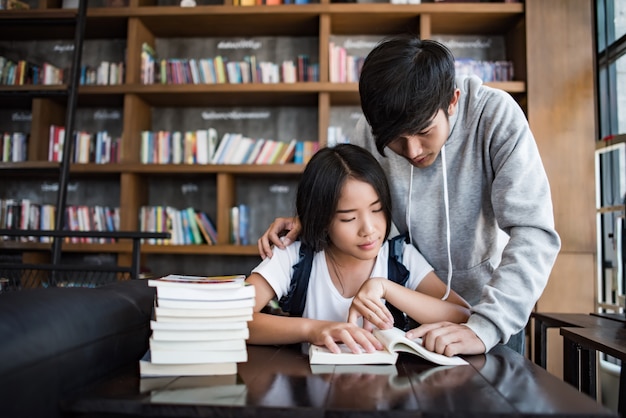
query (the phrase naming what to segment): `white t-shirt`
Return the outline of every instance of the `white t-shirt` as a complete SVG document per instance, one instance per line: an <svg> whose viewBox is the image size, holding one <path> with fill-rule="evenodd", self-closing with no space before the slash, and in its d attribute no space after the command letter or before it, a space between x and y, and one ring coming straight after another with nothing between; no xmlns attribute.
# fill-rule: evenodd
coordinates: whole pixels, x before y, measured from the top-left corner
<svg viewBox="0 0 626 418"><path fill-rule="evenodd" d="M323 251L315 253L308 287L303 317L340 322L345 322L353 298L346 298L342 296L332 282ZM297 241L285 249L273 248L273 257L267 258L251 272L261 274L273 289L278 299L285 295L289 290L292 274L292 268L299 260L300 241ZM402 262L411 274L404 287L415 289L426 275L433 269L419 252L411 245L403 244L403 253ZM370 277L388 277L388 260L389 246L387 242L381 247Z"/></svg>

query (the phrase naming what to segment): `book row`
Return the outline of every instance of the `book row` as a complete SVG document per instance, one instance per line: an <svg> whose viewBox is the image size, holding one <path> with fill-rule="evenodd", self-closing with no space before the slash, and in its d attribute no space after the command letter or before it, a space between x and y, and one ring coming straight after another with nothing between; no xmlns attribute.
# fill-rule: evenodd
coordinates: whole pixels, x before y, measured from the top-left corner
<svg viewBox="0 0 626 418"><path fill-rule="evenodd" d="M94 67L82 65L79 80L79 85L120 85L124 83L124 62L117 62L102 61L98 66Z"/></svg>
<svg viewBox="0 0 626 418"><path fill-rule="evenodd" d="M63 84L64 70L57 67L47 62L40 65L28 62L25 60L19 60L16 62L0 55L0 85L56 85Z"/></svg>
<svg viewBox="0 0 626 418"><path fill-rule="evenodd" d="M170 239L150 239L143 241L146 243L160 245L215 245L218 241L217 231L214 223L210 216L204 211L196 210L192 207L183 209L179 209L169 206L144 206L140 208L140 230L143 232L170 232Z"/></svg>
<svg viewBox="0 0 626 418"><path fill-rule="evenodd" d="M119 147L121 139L118 137L114 138L106 131L100 131L93 133L82 131L75 131L73 136L74 140L73 149L72 162L77 163L93 163L102 164L115 163L119 161ZM63 155L65 135L65 127L51 124L49 132L48 161L59 162L63 160Z"/></svg>
<svg viewBox="0 0 626 418"><path fill-rule="evenodd" d="M230 208L229 218L230 232L230 243L236 245L250 245L249 236L250 212L249 207L243 203Z"/></svg>
<svg viewBox="0 0 626 418"><path fill-rule="evenodd" d="M512 81L514 77L513 63L510 61L485 61L469 59L455 59L455 71L458 76L468 76L473 75L479 77L485 82L501 82Z"/></svg>
<svg viewBox="0 0 626 418"><path fill-rule="evenodd" d="M114 232L119 230L120 220L120 213L118 208L96 205L97 206L75 205L70 205L66 207L65 216L65 229L72 231L85 231ZM71 238L66 238L66 242L77 243L101 243L115 242L115 240L106 238L73 237Z"/></svg>
<svg viewBox="0 0 626 418"><path fill-rule="evenodd" d="M295 4L310 4L312 0L233 0L233 6L242 6L275 5L279 5L286 4L284 5Z"/></svg>
<svg viewBox="0 0 626 418"><path fill-rule="evenodd" d="M329 42L329 73L331 82L342 83L351 83L358 82L365 58L364 56L349 55L346 48L335 44L334 42Z"/></svg>
<svg viewBox="0 0 626 418"><path fill-rule="evenodd" d="M54 205L34 203L29 199L0 199L0 229L33 230L49 231L54 229L56 209ZM113 232L119 230L119 208L114 208L103 206L68 205L65 211L64 229L71 231L86 231ZM104 243L112 241L104 238L67 238L66 242L79 243ZM19 241L30 242L51 242L51 237L21 237ZM11 239L4 236L5 241Z"/></svg>
<svg viewBox="0 0 626 418"><path fill-rule="evenodd" d="M177 131L142 131L141 136L141 156L140 161L145 164L283 164L288 163L305 164L319 148L319 143L312 141L300 141L293 139L287 142L270 139L255 139L247 137L239 133L227 133L218 141L217 131L213 127L209 129L183 132Z"/></svg>
<svg viewBox="0 0 626 418"><path fill-rule="evenodd" d="M312 81L319 81L319 64L310 64L308 55L301 54L294 60L284 60L281 64L265 61L258 61L255 56L247 56L241 61L231 61L226 57L219 55L213 58L189 59L172 58L168 59L157 59L153 48L144 42L141 57L141 79L143 84L221 84L228 83L232 84L253 83L290 83Z"/></svg>
<svg viewBox="0 0 626 418"><path fill-rule="evenodd" d="M5 132L0 138L1 162L21 162L27 160L27 149L28 135L22 132Z"/></svg>

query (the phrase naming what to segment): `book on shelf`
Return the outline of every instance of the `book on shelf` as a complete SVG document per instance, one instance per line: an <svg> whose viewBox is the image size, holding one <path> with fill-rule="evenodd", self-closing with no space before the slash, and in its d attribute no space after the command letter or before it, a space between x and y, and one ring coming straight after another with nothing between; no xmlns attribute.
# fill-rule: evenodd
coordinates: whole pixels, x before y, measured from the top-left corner
<svg viewBox="0 0 626 418"><path fill-rule="evenodd" d="M213 158L211 162L213 164L218 164L223 158L225 151L228 146L230 142L231 135L235 135L234 134L226 133L222 136L222 138L219 142L215 151L213 155Z"/></svg>
<svg viewBox="0 0 626 418"><path fill-rule="evenodd" d="M208 235L209 239L205 236L205 239L207 239L207 243L217 244L218 242L217 231L215 227L214 223L207 213L202 211L196 211L196 218L201 229L201 233L204 229Z"/></svg>
<svg viewBox="0 0 626 418"><path fill-rule="evenodd" d="M265 139L261 138L255 141L254 145L250 151L247 157L246 161L243 162L246 164L254 164L259 155L262 148L265 142Z"/></svg>
<svg viewBox="0 0 626 418"><path fill-rule="evenodd" d="M340 344L341 353L334 353L322 346L310 345L309 350L309 359L311 364L395 364L399 352L403 352L413 354L423 358L426 360L439 365L462 365L468 363L460 357L456 356L449 357L444 355L432 352L424 348L420 339L411 340L405 336L405 332L395 327L390 329L384 330L375 329L373 332L375 337L382 343L385 349L369 353L364 351L361 353L352 353L350 349L344 344Z"/></svg>
<svg viewBox="0 0 626 418"><path fill-rule="evenodd" d="M149 349L139 361L140 377L147 377L176 376L195 376L218 375L233 375L237 373L237 362L208 363L186 364L163 364L153 363L151 359L151 354Z"/></svg>
<svg viewBox="0 0 626 418"><path fill-rule="evenodd" d="M295 150L297 142L299 142L295 139L293 139L287 143L287 145L277 161L278 164L285 164L291 162L293 162L295 154Z"/></svg>

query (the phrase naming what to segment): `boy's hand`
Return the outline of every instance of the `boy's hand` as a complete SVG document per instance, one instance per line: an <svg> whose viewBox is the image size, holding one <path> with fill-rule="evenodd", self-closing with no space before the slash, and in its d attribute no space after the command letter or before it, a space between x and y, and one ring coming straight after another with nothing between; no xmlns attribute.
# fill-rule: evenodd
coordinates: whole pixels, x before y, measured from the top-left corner
<svg viewBox="0 0 626 418"><path fill-rule="evenodd" d="M406 336L411 339L422 338L424 347L431 351L448 356L452 356L460 354L471 355L485 353L486 348L482 341L478 337L470 328L462 324L457 324L449 322L436 322L438 323L425 324L407 332Z"/></svg>
<svg viewBox="0 0 626 418"><path fill-rule="evenodd" d="M257 243L260 255L262 259L272 256L272 244L282 249L283 249L298 238L301 228L299 218L295 217L290 218L276 218L264 234L259 238ZM280 234L286 231L289 231L281 238Z"/></svg>
<svg viewBox="0 0 626 418"><path fill-rule="evenodd" d="M383 300L385 297L385 285L389 280L382 278L371 278L366 280L358 291L353 300L349 310L348 319L348 323L356 324L359 317L363 317L363 328L371 332L374 326L380 329L387 329L393 327L394 320L392 315L386 306Z"/></svg>

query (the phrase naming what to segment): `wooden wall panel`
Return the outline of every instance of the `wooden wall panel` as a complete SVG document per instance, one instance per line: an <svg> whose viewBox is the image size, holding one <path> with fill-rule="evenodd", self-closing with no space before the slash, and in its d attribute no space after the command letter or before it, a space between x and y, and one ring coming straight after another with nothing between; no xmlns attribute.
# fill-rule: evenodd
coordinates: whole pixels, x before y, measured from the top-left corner
<svg viewBox="0 0 626 418"><path fill-rule="evenodd" d="M552 189L556 227L562 239L562 247L547 287L535 308L541 312L571 312L588 313L594 310L596 271L595 201L594 156L596 135L593 28L592 0L526 0L527 76L528 117L539 147ZM557 330L549 333L548 370L557 376L562 377L562 340Z"/></svg>

